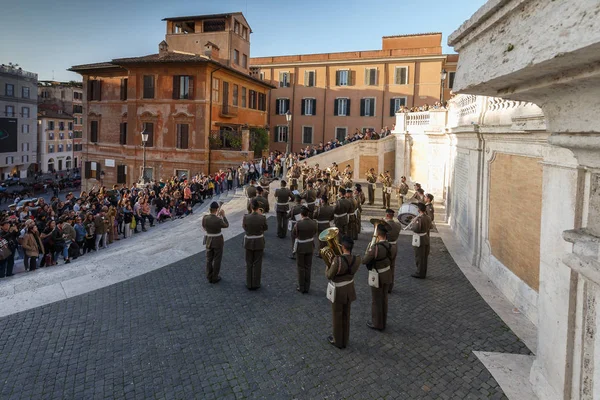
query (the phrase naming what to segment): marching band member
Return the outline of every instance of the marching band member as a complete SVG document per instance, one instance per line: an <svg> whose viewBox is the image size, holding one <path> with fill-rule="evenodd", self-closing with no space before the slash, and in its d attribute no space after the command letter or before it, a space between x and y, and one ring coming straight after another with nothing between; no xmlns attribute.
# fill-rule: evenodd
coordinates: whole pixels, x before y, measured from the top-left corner
<svg viewBox="0 0 600 400"><path fill-rule="evenodd" d="M259 204L259 208L261 208L262 209L264 214L268 213L270 210L270 208L267 196L268 192L265 195L265 192L262 186L258 186L256 189L257 191L257 195L254 200L257 200Z"/></svg>
<svg viewBox="0 0 600 400"><path fill-rule="evenodd" d="M218 202L212 202L210 206L210 214L204 216L202 220L202 226L206 232L205 234L206 242L206 257L207 261L206 268L206 277L210 283L218 283L221 279L219 275L224 245L224 240L221 232L222 228L228 228L229 224L223 210L219 206Z"/></svg>
<svg viewBox="0 0 600 400"><path fill-rule="evenodd" d="M369 205L374 205L375 197L375 190L377 179L374 168L372 168L367 172L366 177L368 184L368 191Z"/></svg>
<svg viewBox="0 0 600 400"><path fill-rule="evenodd" d="M394 211L391 209L387 209L384 219L387 225L387 238L388 242L391 246L391 254L392 254L390 262L391 274L391 283L389 284L388 293L391 293L393 288L395 275L395 267L398 248L397 243L402 227L400 223L394 220Z"/></svg>
<svg viewBox="0 0 600 400"><path fill-rule="evenodd" d="M290 190L286 186L286 181L282 180L280 183L280 188L275 191L276 204L277 224L277 236L280 238L285 238L287 234L288 220L289 202L294 200L294 198Z"/></svg>
<svg viewBox="0 0 600 400"><path fill-rule="evenodd" d="M404 202L405 197L408 193L409 188L407 183L406 182L406 178L407 177L403 176L401 178L401 182L397 190L398 203L398 207L400 208Z"/></svg>
<svg viewBox="0 0 600 400"><path fill-rule="evenodd" d="M246 263L246 285L249 290L255 290L261 287L261 276L262 262L265 245L264 233L268 228L266 217L260 211L261 207L258 199L254 199L251 204L253 212L249 214L244 215L242 225L245 232L244 243Z"/></svg>
<svg viewBox="0 0 600 400"><path fill-rule="evenodd" d="M327 194L326 193L321 196L320 200L320 206L315 209L314 214L314 218L318 224L318 234L321 234L323 231L331 226L331 222L334 218L334 206L330 205L328 201ZM327 243L323 241L320 241L320 249L326 247ZM319 252L316 257L321 257Z"/></svg>
<svg viewBox="0 0 600 400"><path fill-rule="evenodd" d="M391 281L390 260L391 262L391 247L386 238L387 232L384 224L378 224L376 228L376 240L374 245L368 247L363 261L369 271L373 271L377 279L377 284L375 288L370 282L372 297L372 319L366 323L369 328L382 331L386 328L388 305L388 292Z"/></svg>
<svg viewBox="0 0 600 400"><path fill-rule="evenodd" d="M317 231L317 222L309 218L309 209L305 206L300 206L300 212L301 218L294 226L292 233L294 240L294 252L296 255L296 260L298 279L297 291L304 293L308 293L310 288L311 280L311 272L314 247L314 237Z"/></svg>
<svg viewBox="0 0 600 400"><path fill-rule="evenodd" d="M385 173L381 176L381 180L383 185L382 189L383 205L382 209L386 209L390 208L391 191L392 181L389 171L385 171Z"/></svg>
<svg viewBox="0 0 600 400"><path fill-rule="evenodd" d="M317 194L316 190L314 190L312 182L308 182L307 187L308 189L301 194L301 198L305 200L306 202L306 206L309 208L310 214L309 214L312 218L315 208L315 203L317 198Z"/></svg>
<svg viewBox="0 0 600 400"><path fill-rule="evenodd" d="M288 230L293 233L294 231L294 227L298 221L301 217L302 204L301 203L302 200L299 194L294 196L295 203L288 213ZM291 260L296 258L295 249L296 239L293 234L291 235L292 241L292 253L290 256Z"/></svg>

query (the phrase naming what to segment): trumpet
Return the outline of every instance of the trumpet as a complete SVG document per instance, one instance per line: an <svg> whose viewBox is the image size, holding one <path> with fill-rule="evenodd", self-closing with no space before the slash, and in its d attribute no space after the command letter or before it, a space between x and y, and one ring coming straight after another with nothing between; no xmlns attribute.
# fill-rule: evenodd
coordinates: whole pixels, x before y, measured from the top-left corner
<svg viewBox="0 0 600 400"><path fill-rule="evenodd" d="M219 207L216 214L218 216L221 218L222 217L221 213L222 211L222 207L224 204L224 202L222 201L219 202Z"/></svg>

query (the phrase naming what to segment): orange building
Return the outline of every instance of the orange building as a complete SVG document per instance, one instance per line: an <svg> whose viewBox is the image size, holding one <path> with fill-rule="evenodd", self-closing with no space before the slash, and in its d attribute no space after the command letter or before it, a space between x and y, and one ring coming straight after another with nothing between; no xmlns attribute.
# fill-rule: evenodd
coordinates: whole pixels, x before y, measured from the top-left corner
<svg viewBox="0 0 600 400"><path fill-rule="evenodd" d="M241 13L166 18L167 35L156 54L139 57L115 59L109 62L74 66L70 69L83 76L83 91L88 94L83 103L84 125L84 161L85 181L88 186L99 182L107 186L117 183L130 185L143 175L147 178L161 179L176 175L213 172L221 168L238 165L241 161L252 158L248 128L267 126L268 91L272 88L270 84L249 75L248 63L251 29ZM143 172L143 150L141 133L144 129L149 135L146 145L146 168Z"/></svg>
<svg viewBox="0 0 600 400"><path fill-rule="evenodd" d="M441 33L422 34L382 37L382 50L250 58L251 74L277 87L271 94L270 103L271 149L285 151L288 138L285 113L289 110L292 114L291 129L291 151L297 151L308 145L315 145L337 138L341 140L356 129L363 130L370 128L378 131L387 125L391 129L395 121L395 111L402 105L410 107L421 106L449 99L457 62L457 55L442 55ZM442 71L446 71L445 78L442 82Z"/></svg>

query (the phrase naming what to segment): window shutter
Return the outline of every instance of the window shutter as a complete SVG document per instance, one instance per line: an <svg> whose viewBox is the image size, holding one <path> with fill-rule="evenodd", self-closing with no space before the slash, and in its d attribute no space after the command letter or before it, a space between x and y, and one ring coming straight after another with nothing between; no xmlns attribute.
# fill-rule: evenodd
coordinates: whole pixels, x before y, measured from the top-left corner
<svg viewBox="0 0 600 400"><path fill-rule="evenodd" d="M194 98L194 78L193 76L189 76L189 90L188 99L193 100Z"/></svg>
<svg viewBox="0 0 600 400"><path fill-rule="evenodd" d="M312 100L312 115L315 116L317 115L316 110L316 99L312 99L311 102Z"/></svg>
<svg viewBox="0 0 600 400"><path fill-rule="evenodd" d="M94 80L88 80L87 94L87 98L89 102L90 101L93 100L92 96L93 94ZM45 96L45 91L44 94ZM43 97L45 97L44 95Z"/></svg>
<svg viewBox="0 0 600 400"><path fill-rule="evenodd" d="M301 102L301 115L305 115L306 101L307 101L306 99L302 99Z"/></svg>
<svg viewBox="0 0 600 400"><path fill-rule="evenodd" d="M96 179L99 180L101 176L101 164L102 163L98 162L96 164Z"/></svg>
<svg viewBox="0 0 600 400"><path fill-rule="evenodd" d="M391 117L395 116L396 111L395 108L395 99L391 98L393 99L390 99L390 115Z"/></svg>
<svg viewBox="0 0 600 400"><path fill-rule="evenodd" d="M338 116L339 115L338 110L339 103L339 99L335 99L334 102L334 116Z"/></svg>
<svg viewBox="0 0 600 400"><path fill-rule="evenodd" d="M375 99L371 99L370 104L369 116L375 116Z"/></svg>
<svg viewBox="0 0 600 400"><path fill-rule="evenodd" d="M101 91L102 81L98 80L96 80L96 88L95 95L96 99L95 100L101 101Z"/></svg>
<svg viewBox="0 0 600 400"><path fill-rule="evenodd" d="M336 71L336 86L339 86L340 84L340 71L338 71L340 70Z"/></svg>
<svg viewBox="0 0 600 400"><path fill-rule="evenodd" d="M276 115L280 115L281 114L280 110L281 112L280 105L280 99L276 99Z"/></svg>
<svg viewBox="0 0 600 400"><path fill-rule="evenodd" d="M291 86L293 81L294 75L293 73L289 73L289 77L286 87L290 87Z"/></svg>
<svg viewBox="0 0 600 400"><path fill-rule="evenodd" d="M122 145L126 145L127 123L121 123L120 126L120 144Z"/></svg>
<svg viewBox="0 0 600 400"><path fill-rule="evenodd" d="M189 133L189 125L185 124L183 127L182 134L183 132L182 139L182 148L184 149L188 149Z"/></svg>
<svg viewBox="0 0 600 400"><path fill-rule="evenodd" d="M91 163L90 161L86 161L85 164L85 171L84 175L85 179L90 179L91 177Z"/></svg>
<svg viewBox="0 0 600 400"><path fill-rule="evenodd" d="M351 100L348 98L346 101L347 107L346 112L346 116L350 116L351 114Z"/></svg>
<svg viewBox="0 0 600 400"><path fill-rule="evenodd" d="M368 85L369 84L368 80L369 76L369 69L365 68L364 83L364 85Z"/></svg>
<svg viewBox="0 0 600 400"><path fill-rule="evenodd" d="M286 114L290 109L290 99L285 99L285 106Z"/></svg>
<svg viewBox="0 0 600 400"><path fill-rule="evenodd" d="M118 165L117 168L117 182L118 184L122 184L125 183L125 175L124 171L125 167L124 165Z"/></svg>
<svg viewBox="0 0 600 400"><path fill-rule="evenodd" d="M373 72L374 77L373 82L374 80L374 85L378 85L378 76L379 76L378 72L378 68L376 69L374 69Z"/></svg>
<svg viewBox="0 0 600 400"><path fill-rule="evenodd" d="M365 116L365 99L361 99L360 108L360 116Z"/></svg>
<svg viewBox="0 0 600 400"><path fill-rule="evenodd" d="M304 74L304 86L310 86L309 78L310 74L309 71L305 71Z"/></svg>
<svg viewBox="0 0 600 400"><path fill-rule="evenodd" d="M148 139L146 143L146 147L153 147L154 143L154 134L153 123L147 123L146 122L145 127L149 134L148 137Z"/></svg>
<svg viewBox="0 0 600 400"><path fill-rule="evenodd" d="M180 76L176 75L174 76L173 77L173 89L172 98L175 99L179 99L180 97Z"/></svg>

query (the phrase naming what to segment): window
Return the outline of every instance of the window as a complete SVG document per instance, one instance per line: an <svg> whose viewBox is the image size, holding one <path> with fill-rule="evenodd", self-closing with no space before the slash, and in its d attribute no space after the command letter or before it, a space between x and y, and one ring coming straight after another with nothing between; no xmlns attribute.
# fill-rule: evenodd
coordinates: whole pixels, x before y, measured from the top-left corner
<svg viewBox="0 0 600 400"><path fill-rule="evenodd" d="M13 156L9 156L7 157L6 158L6 164L11 165L14 163L14 158Z"/></svg>
<svg viewBox="0 0 600 400"><path fill-rule="evenodd" d="M243 68L247 68L248 64L248 56L245 54L243 54L242 57L242 66Z"/></svg>
<svg viewBox="0 0 600 400"><path fill-rule="evenodd" d="M63 99L64 101L65 97L65 90L61 90L61 99Z"/></svg>
<svg viewBox="0 0 600 400"><path fill-rule="evenodd" d="M276 127L274 141L277 142L287 142L288 140L288 127L284 125L282 125Z"/></svg>
<svg viewBox="0 0 600 400"><path fill-rule="evenodd" d="M65 127L64 121L59 121L59 131L64 131Z"/></svg>
<svg viewBox="0 0 600 400"><path fill-rule="evenodd" d="M59 144L58 147L58 152L63 152L64 150L64 146L63 144Z"/></svg>
<svg viewBox="0 0 600 400"><path fill-rule="evenodd" d="M120 129L119 144L122 145L126 145L127 143L127 124L126 122L122 122L121 124L120 122Z"/></svg>
<svg viewBox="0 0 600 400"><path fill-rule="evenodd" d="M257 109L257 92L253 90L249 90L248 92L249 98L249 108L252 109Z"/></svg>
<svg viewBox="0 0 600 400"><path fill-rule="evenodd" d="M99 80L89 80L88 83L88 100L91 101L100 101L101 99L101 81Z"/></svg>
<svg viewBox="0 0 600 400"><path fill-rule="evenodd" d="M30 131L30 126L27 124L23 124L22 127L22 133L29 133Z"/></svg>
<svg viewBox="0 0 600 400"><path fill-rule="evenodd" d="M448 75L448 86L451 90L453 88L456 72L449 72Z"/></svg>
<svg viewBox="0 0 600 400"><path fill-rule="evenodd" d="M241 98L242 96L241 102L241 106L245 108L247 105L246 97L247 89L244 87L242 87L242 93Z"/></svg>
<svg viewBox="0 0 600 400"><path fill-rule="evenodd" d="M54 144L49 144L48 147L48 153L54 153Z"/></svg>
<svg viewBox="0 0 600 400"><path fill-rule="evenodd" d="M243 27L242 30L242 38L247 40L248 38L248 29L247 27Z"/></svg>
<svg viewBox="0 0 600 400"><path fill-rule="evenodd" d="M117 183L120 184L126 184L127 180L126 178L127 172L127 166L125 165L117 165Z"/></svg>
<svg viewBox="0 0 600 400"><path fill-rule="evenodd" d="M59 135L60 140L63 140L64 138L64 132L60 132Z"/></svg>
<svg viewBox="0 0 600 400"><path fill-rule="evenodd" d="M193 98L192 94L193 90L193 77L191 76L178 75L173 77L173 99L191 99Z"/></svg>
<svg viewBox="0 0 600 400"><path fill-rule="evenodd" d="M99 142L98 141L98 121L90 121L90 142L95 143Z"/></svg>
<svg viewBox="0 0 600 400"><path fill-rule="evenodd" d="M303 126L303 144L312 144L313 142L313 127L311 126Z"/></svg>
<svg viewBox="0 0 600 400"><path fill-rule="evenodd" d="M394 83L400 85L408 84L408 67L395 67Z"/></svg>
<svg viewBox="0 0 600 400"><path fill-rule="evenodd" d="M350 116L350 99L346 98L336 98L334 104L334 116Z"/></svg>
<svg viewBox="0 0 600 400"><path fill-rule="evenodd" d="M400 98L394 98L390 99L390 116L395 116L395 113L399 110L401 106L406 106L406 100L405 96Z"/></svg>
<svg viewBox="0 0 600 400"><path fill-rule="evenodd" d="M237 65L241 64L240 63L240 55L239 51L234 49L233 58L233 62Z"/></svg>
<svg viewBox="0 0 600 400"><path fill-rule="evenodd" d="M377 72L378 72L376 68L365 68L365 85L372 86L376 86L377 84L377 80L378 76Z"/></svg>
<svg viewBox="0 0 600 400"><path fill-rule="evenodd" d="M176 143L177 148L182 149L188 149L189 128L189 124L177 124L177 145Z"/></svg>
<svg viewBox="0 0 600 400"><path fill-rule="evenodd" d="M290 87L290 73L288 72L280 72L279 75L279 87Z"/></svg>
<svg viewBox="0 0 600 400"><path fill-rule="evenodd" d="M339 70L337 71L336 72L336 86L349 86L351 85L350 81L350 77L351 75L349 70Z"/></svg>
<svg viewBox="0 0 600 400"><path fill-rule="evenodd" d="M308 87L312 87L315 86L315 75L316 75L315 71L305 71L304 76L304 86Z"/></svg>
<svg viewBox="0 0 600 400"><path fill-rule="evenodd" d="M214 32L225 31L225 19L213 19L211 20L205 20L203 23L203 32Z"/></svg>
<svg viewBox="0 0 600 400"><path fill-rule="evenodd" d="M219 102L219 100L220 80L217 78L213 78L212 89L212 101L215 102Z"/></svg>
<svg viewBox="0 0 600 400"><path fill-rule="evenodd" d="M121 78L120 91L120 100L124 101L127 100L128 80L128 78L123 78L122 80Z"/></svg>
<svg viewBox="0 0 600 400"><path fill-rule="evenodd" d="M232 105L234 106L238 106L238 97L239 87L237 84L233 84L232 97Z"/></svg>
<svg viewBox="0 0 600 400"><path fill-rule="evenodd" d="M66 150L67 152L71 152L72 150L72 144L67 144Z"/></svg>
<svg viewBox="0 0 600 400"><path fill-rule="evenodd" d="M336 127L336 131L335 136L338 141L344 141L347 135L347 128L345 127Z"/></svg>
<svg viewBox="0 0 600 400"><path fill-rule="evenodd" d="M239 35L241 32L241 24L237 21L235 21L234 24L234 32Z"/></svg>
<svg viewBox="0 0 600 400"><path fill-rule="evenodd" d="M74 92L74 99L77 100L82 100L83 96L82 98L82 93L80 92Z"/></svg>
<svg viewBox="0 0 600 400"><path fill-rule="evenodd" d="M143 98L146 99L153 99L155 96L155 77L152 75L144 75L143 78Z"/></svg>
<svg viewBox="0 0 600 400"><path fill-rule="evenodd" d="M261 111L266 111L266 94L262 93L259 93L258 96L258 109Z"/></svg>
<svg viewBox="0 0 600 400"><path fill-rule="evenodd" d="M80 117L79 122L80 125L83 125L83 119L84 118Z"/></svg>
<svg viewBox="0 0 600 400"><path fill-rule="evenodd" d="M84 167L84 178L87 179L99 179L101 175L101 163L86 161Z"/></svg>
<svg viewBox="0 0 600 400"><path fill-rule="evenodd" d="M73 139L73 132L71 131L68 132L68 137L69 139Z"/></svg>
<svg viewBox="0 0 600 400"><path fill-rule="evenodd" d="M30 88L28 87L22 87L22 98L29 99L30 97Z"/></svg>
<svg viewBox="0 0 600 400"><path fill-rule="evenodd" d="M73 113L76 114L81 114L83 111L82 105L73 105Z"/></svg>
<svg viewBox="0 0 600 400"><path fill-rule="evenodd" d="M15 112L14 110L14 106L8 105L6 105L5 108L5 116L8 117L14 117Z"/></svg>
<svg viewBox="0 0 600 400"><path fill-rule="evenodd" d="M145 129L148 133L148 139L145 145L147 147L153 147L154 145L154 124L152 123L145 123L144 126L144 131Z"/></svg>
<svg viewBox="0 0 600 400"><path fill-rule="evenodd" d="M14 97L14 84L10 84L6 83L5 86L5 96L10 97Z"/></svg>
<svg viewBox="0 0 600 400"><path fill-rule="evenodd" d="M177 34L185 34L194 33L195 31L195 22L193 21L182 21L184 22L179 22L173 25L172 33Z"/></svg>
<svg viewBox="0 0 600 400"><path fill-rule="evenodd" d="M54 134L53 132L49 132L48 135L48 140L54 140Z"/></svg>
<svg viewBox="0 0 600 400"><path fill-rule="evenodd" d="M22 158L22 163L28 163L29 161L29 155L23 155Z"/></svg>
<svg viewBox="0 0 600 400"><path fill-rule="evenodd" d="M22 152L24 152L29 151L30 147L30 143L22 143Z"/></svg>
<svg viewBox="0 0 600 400"><path fill-rule="evenodd" d="M21 112L21 116L24 118L30 118L30 108L28 107L22 107Z"/></svg>
<svg viewBox="0 0 600 400"><path fill-rule="evenodd" d="M48 121L47 124L47 129L50 130L54 130L55 126L55 125L54 121Z"/></svg>
<svg viewBox="0 0 600 400"><path fill-rule="evenodd" d="M265 75L264 72L259 72L259 78L260 80L264 80L265 79Z"/></svg>
<svg viewBox="0 0 600 400"><path fill-rule="evenodd" d="M71 131L73 130L73 122L71 121L69 122L68 123L68 130Z"/></svg>
<svg viewBox="0 0 600 400"><path fill-rule="evenodd" d="M82 151L83 147L83 145L81 144L75 144L74 147L74 151L77 152Z"/></svg>
<svg viewBox="0 0 600 400"><path fill-rule="evenodd" d="M302 104L301 115L313 116L316 115L316 99L312 98L305 98L307 99L302 99Z"/></svg>
<svg viewBox="0 0 600 400"><path fill-rule="evenodd" d="M362 100L361 98L361 103L360 116L375 116L375 98L363 98Z"/></svg>
<svg viewBox="0 0 600 400"><path fill-rule="evenodd" d="M290 100L286 98L278 98L276 101L276 114L278 115L282 115L286 114L289 109L290 104Z"/></svg>

